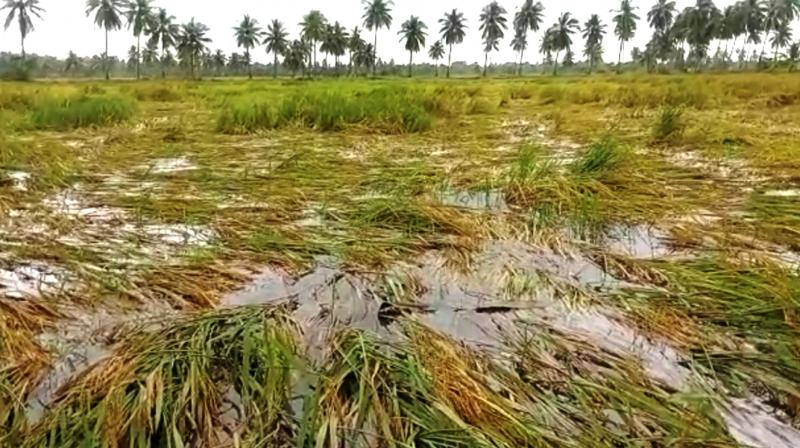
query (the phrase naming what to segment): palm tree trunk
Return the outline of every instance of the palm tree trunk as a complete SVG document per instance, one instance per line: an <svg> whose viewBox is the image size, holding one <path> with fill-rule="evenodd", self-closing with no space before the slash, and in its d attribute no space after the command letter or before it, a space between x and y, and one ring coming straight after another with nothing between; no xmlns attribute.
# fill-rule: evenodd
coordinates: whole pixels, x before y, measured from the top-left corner
<svg viewBox="0 0 800 448"><path fill-rule="evenodd" d="M105 31L105 50L104 57L105 75L105 79L108 80L110 79L109 69L108 58L108 28L106 28Z"/></svg>
<svg viewBox="0 0 800 448"><path fill-rule="evenodd" d="M140 78L140 61L141 57L140 50L140 35L137 35L137 67L136 65L137 80L141 79Z"/></svg>
<svg viewBox="0 0 800 448"><path fill-rule="evenodd" d="M449 46L448 63L447 72L447 76L448 80L450 78L451 70L451 62L452 50L453 46L451 43Z"/></svg>
<svg viewBox="0 0 800 448"><path fill-rule="evenodd" d="M618 58L618 66L617 68L618 72L621 72L621 59L624 49L624 41L621 40L620 43L620 48Z"/></svg>
<svg viewBox="0 0 800 448"><path fill-rule="evenodd" d="M377 36L378 28L377 26L375 27L374 36L373 55L373 59L372 76L374 77L376 76L377 54Z"/></svg>
<svg viewBox="0 0 800 448"><path fill-rule="evenodd" d="M252 63L250 57L249 49L246 49L245 55L247 60L248 66L248 79L252 80L253 76L252 75Z"/></svg>
<svg viewBox="0 0 800 448"><path fill-rule="evenodd" d="M560 54L560 50L558 50L556 54L556 56L554 60L554 65L553 76L557 76L558 62Z"/></svg>
<svg viewBox="0 0 800 448"><path fill-rule="evenodd" d="M161 64L162 79L165 79L166 72L165 61L165 55L166 49L162 42L161 55Z"/></svg>
<svg viewBox="0 0 800 448"><path fill-rule="evenodd" d="M483 73L483 77L486 77L487 75L488 63L488 52L489 51L485 52L485 60Z"/></svg>
<svg viewBox="0 0 800 448"><path fill-rule="evenodd" d="M191 79L193 80L195 79L195 75L194 66L195 68L194 61L194 51L190 51L190 67Z"/></svg>
<svg viewBox="0 0 800 448"><path fill-rule="evenodd" d="M24 62L26 58L26 54L24 42L25 38L25 36L21 34L21 51L22 61Z"/></svg>
<svg viewBox="0 0 800 448"><path fill-rule="evenodd" d="M439 68L438 59L434 61L435 67L435 77L438 78L439 76Z"/></svg>
<svg viewBox="0 0 800 448"><path fill-rule="evenodd" d="M520 58L518 70L518 76L522 76L524 60L524 50L523 48L520 52Z"/></svg>
<svg viewBox="0 0 800 448"><path fill-rule="evenodd" d="M409 51L410 57L409 62L408 75L410 79L412 77L412 73L413 55L413 51Z"/></svg>
<svg viewBox="0 0 800 448"><path fill-rule="evenodd" d="M318 72L317 55L317 45L316 40L312 40L313 50L313 64L312 73L314 73Z"/></svg>
<svg viewBox="0 0 800 448"><path fill-rule="evenodd" d="M278 55L276 51L274 54L273 73L273 78L275 79L277 78L278 64Z"/></svg>
<svg viewBox="0 0 800 448"><path fill-rule="evenodd" d="M762 49L759 58L759 64L763 59L763 57L765 53L766 45L770 31L769 27L765 30L764 41L763 39Z"/></svg>

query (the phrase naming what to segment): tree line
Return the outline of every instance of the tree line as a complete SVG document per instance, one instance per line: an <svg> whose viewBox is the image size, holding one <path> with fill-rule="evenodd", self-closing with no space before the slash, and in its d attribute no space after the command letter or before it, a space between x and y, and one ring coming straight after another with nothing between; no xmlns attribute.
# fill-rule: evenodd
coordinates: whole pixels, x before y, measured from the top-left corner
<svg viewBox="0 0 800 448"><path fill-rule="evenodd" d="M338 22L330 23L320 11L314 10L302 17L298 39L291 39L282 21L272 20L264 29L256 18L246 15L233 29L232 35L242 52L227 56L222 51L210 52L209 27L193 19L180 25L164 8L155 7L152 0L86 0L86 13L105 33L105 50L100 59L106 79L110 78L112 58L108 57L109 32L127 26L136 40L128 55L128 64L135 67L137 79L141 77L141 64L159 65L162 78L177 59L194 79L198 67L221 69L233 66L253 77L252 52L262 47L272 58L273 77L281 64L294 75L320 74L319 52L334 59L332 73L356 75L377 72L379 31L392 29L392 0L363 0L362 29L357 26L349 30ZM652 34L644 49L634 48L633 57L650 71L668 64L680 69L699 69L712 63L726 66L756 60L759 64L787 62L793 68L800 55L800 49L792 36L792 25L800 16L800 0L742 0L720 10L712 0L697 0L694 5L678 10L673 0L657 0L644 15ZM598 14L593 14L582 24L569 12L563 12L551 26L543 28L544 4L533 0L525 0L512 16L495 0L481 10L478 21L484 55L483 74L487 74L490 53L497 51L510 30L510 46L518 55L516 72L521 76L532 35L540 32L538 52L555 75L560 66L575 64L575 38L583 38L583 53L590 73L603 62L603 43L609 29ZM454 9L440 17L438 39L426 48L438 75L439 63L447 56L445 76L451 75L453 47L462 44L468 29L468 20L462 11ZM16 23L19 30L21 60L26 58L25 39L34 29L34 19L42 19L45 12L40 0L3 0L2 10L7 10L5 29ZM613 33L620 44L616 67L621 67L626 46L636 35L643 14L631 0L621 0L612 18ZM414 56L425 49L429 34L428 25L419 17L413 15L400 24L398 35L409 55L408 76L413 74ZM66 61L66 70L80 65L81 59L71 52ZM759 49L748 54L748 46ZM710 51L715 41L716 51ZM341 62L347 55L347 65Z"/></svg>

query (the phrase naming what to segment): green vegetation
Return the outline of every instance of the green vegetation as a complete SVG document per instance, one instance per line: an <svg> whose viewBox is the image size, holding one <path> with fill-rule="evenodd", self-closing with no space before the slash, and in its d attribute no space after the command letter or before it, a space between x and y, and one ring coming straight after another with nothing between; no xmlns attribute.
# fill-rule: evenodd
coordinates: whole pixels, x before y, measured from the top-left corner
<svg viewBox="0 0 800 448"><path fill-rule="evenodd" d="M38 102L31 112L30 121L33 126L38 129L53 129L62 130L93 126L104 126L122 122L130 118L134 112L134 105L128 98L117 96L80 95L81 96L64 99L45 99Z"/></svg>

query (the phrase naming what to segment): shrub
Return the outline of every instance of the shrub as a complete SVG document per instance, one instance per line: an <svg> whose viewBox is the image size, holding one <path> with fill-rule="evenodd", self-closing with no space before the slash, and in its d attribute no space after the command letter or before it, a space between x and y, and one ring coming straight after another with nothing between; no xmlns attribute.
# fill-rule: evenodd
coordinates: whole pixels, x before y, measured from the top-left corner
<svg viewBox="0 0 800 448"><path fill-rule="evenodd" d="M71 129L90 126L109 125L124 121L131 117L134 111L134 106L129 99L117 96L93 96L83 95L74 98L64 99L47 99L35 105L29 119L31 123L36 129Z"/></svg>
<svg viewBox="0 0 800 448"><path fill-rule="evenodd" d="M572 167L575 174L599 177L616 169L620 166L625 159L623 151L616 142L611 139L606 137L591 144L585 153L579 159L575 161Z"/></svg>
<svg viewBox="0 0 800 448"><path fill-rule="evenodd" d="M165 102L174 102L182 99L182 95L174 89L163 86L152 86L148 87L139 87L133 92L137 100L142 101Z"/></svg>
<svg viewBox="0 0 800 448"><path fill-rule="evenodd" d="M682 136L685 126L682 119L683 109L679 107L669 106L661 111L653 129L653 136L656 141L666 141Z"/></svg>

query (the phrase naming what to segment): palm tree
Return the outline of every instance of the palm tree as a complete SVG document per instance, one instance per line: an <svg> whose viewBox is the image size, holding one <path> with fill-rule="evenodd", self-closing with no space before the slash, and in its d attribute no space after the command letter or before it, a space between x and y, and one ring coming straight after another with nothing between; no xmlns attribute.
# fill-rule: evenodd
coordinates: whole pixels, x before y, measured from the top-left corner
<svg viewBox="0 0 800 448"><path fill-rule="evenodd" d="M676 6L674 1L668 0L658 0L657 2L647 14L648 21L650 25L656 32L666 33L672 25L674 17L676 13Z"/></svg>
<svg viewBox="0 0 800 448"><path fill-rule="evenodd" d="M218 49L213 55L211 62L214 68L217 75L220 75L223 71L226 65L226 57L223 51Z"/></svg>
<svg viewBox="0 0 800 448"><path fill-rule="evenodd" d="M621 68L621 59L624 48L624 44L635 36L634 35L637 27L636 21L640 18L633 12L638 8L631 5L631 0L621 0L620 9L612 12L617 14L613 17L613 21L615 24L615 33L620 41L620 45L618 61L619 68Z"/></svg>
<svg viewBox="0 0 800 448"><path fill-rule="evenodd" d="M440 32L445 44L449 45L447 72L447 78L450 78L451 67L452 49L454 44L461 44L465 38L466 32L466 20L463 14L454 9L449 13L444 14L446 15L438 21L442 26Z"/></svg>
<svg viewBox="0 0 800 448"><path fill-rule="evenodd" d="M552 25L543 35L540 44L540 52L544 57L544 64L552 63L553 61L552 53L556 50L555 37L556 39L556 25Z"/></svg>
<svg viewBox="0 0 800 448"><path fill-rule="evenodd" d="M294 77L298 71L305 69L306 64L306 60L308 57L308 47L302 40L295 40L289 46L284 56L284 65L292 71L292 76Z"/></svg>
<svg viewBox="0 0 800 448"><path fill-rule="evenodd" d="M361 33L360 29L356 25L350 34L347 45L347 49L349 53L349 63L348 74L352 74L353 70L354 62L354 55L365 43L361 37Z"/></svg>
<svg viewBox="0 0 800 448"><path fill-rule="evenodd" d="M437 41L429 48L429 55L434 62L435 70L435 75L438 79L439 73L438 71L439 65L438 61L444 57L445 51L444 47L441 41Z"/></svg>
<svg viewBox="0 0 800 448"><path fill-rule="evenodd" d="M140 79L141 48L140 41L141 35L148 30L153 19L153 13L151 4L151 0L135 0L129 2L125 14L128 24L129 29L132 29L133 33L137 40L136 47L136 78Z"/></svg>
<svg viewBox="0 0 800 448"><path fill-rule="evenodd" d="M688 9L686 17L687 19L686 25L688 30L687 41L691 48L690 59L694 60L697 69L706 58L709 44L716 34L717 29L722 17L722 13L714 4L712 0L697 0L696 5Z"/></svg>
<svg viewBox="0 0 800 448"><path fill-rule="evenodd" d="M81 60L73 51L69 51L68 57L65 62L65 72L68 72L72 70L76 70L80 68Z"/></svg>
<svg viewBox="0 0 800 448"><path fill-rule="evenodd" d="M212 41L207 36L209 29L206 25L196 21L193 17L189 23L182 25L178 40L177 49L183 57L188 57L192 79L195 79L195 62L199 59L200 55L207 50L206 44Z"/></svg>
<svg viewBox="0 0 800 448"><path fill-rule="evenodd" d="M740 17L744 23L744 27L747 34L747 43L757 44L761 42L760 34L764 29L766 18L766 6L763 0L742 0L738 5Z"/></svg>
<svg viewBox="0 0 800 448"><path fill-rule="evenodd" d="M245 49L245 56L248 60L248 78L252 80L252 65L250 62L250 50L256 47L260 42L260 38L264 34L257 21L246 14L238 27L234 27L235 35L238 47Z"/></svg>
<svg viewBox="0 0 800 448"><path fill-rule="evenodd" d="M391 12L392 0L362 0L365 7L363 17L363 24L367 30L374 31L374 42L372 47L374 52L372 59L372 75L376 76L377 48L377 34L380 29L384 27L388 30L391 26L392 20Z"/></svg>
<svg viewBox="0 0 800 448"><path fill-rule="evenodd" d="M146 44L144 49L141 54L141 62L147 66L149 66L156 62L158 58L158 48L157 44L150 39Z"/></svg>
<svg viewBox="0 0 800 448"><path fill-rule="evenodd" d="M117 30L121 28L122 24L120 17L122 8L124 4L123 0L87 0L86 9L87 18L93 11L95 15L94 21L97 26L104 28L105 32L105 50L104 57L105 75L106 81L110 79L108 60L108 35L110 30Z"/></svg>
<svg viewBox="0 0 800 448"><path fill-rule="evenodd" d="M488 64L488 56L491 51L497 51L499 46L499 42L504 36L504 32L507 28L506 10L497 3L497 1L494 1L483 8L480 18L481 24L479 28L482 32L482 37L484 45L485 60L484 67L483 76L487 76Z"/></svg>
<svg viewBox="0 0 800 448"><path fill-rule="evenodd" d="M149 29L150 41L161 47L161 57L162 79L166 74L167 53L171 47L175 46L179 33L179 29L178 25L174 24L175 17L168 14L165 9L160 8L154 17Z"/></svg>
<svg viewBox="0 0 800 448"><path fill-rule="evenodd" d="M278 68L278 56L283 55L287 52L289 47L288 34L283 25L279 20L275 19L267 28L265 38L263 42L266 46L267 53L271 53L274 55L273 68L273 78L277 78Z"/></svg>
<svg viewBox="0 0 800 448"><path fill-rule="evenodd" d="M792 72L794 71L798 60L800 59L800 43L792 43L789 48L788 55L789 71Z"/></svg>
<svg viewBox="0 0 800 448"><path fill-rule="evenodd" d="M511 46L513 50L519 54L519 59L517 62L517 72L518 76L521 76L522 72L523 56L528 44L527 37L524 27L520 26L515 26L515 33L514 37L511 42Z"/></svg>
<svg viewBox="0 0 800 448"><path fill-rule="evenodd" d="M780 49L790 46L792 42L792 32L790 23L787 19L782 21L778 22L771 40L771 45L774 50L774 62L778 63L778 53Z"/></svg>
<svg viewBox="0 0 800 448"><path fill-rule="evenodd" d="M300 23L301 29L301 35L303 40L307 41L311 44L313 51L313 65L316 70L317 64L317 44L324 37L327 21L320 11L316 10L313 10L303 17L303 21Z"/></svg>
<svg viewBox="0 0 800 448"><path fill-rule="evenodd" d="M129 70L137 68L138 59L139 55L136 46L132 45L129 49L128 53L128 57L126 61L126 65Z"/></svg>
<svg viewBox="0 0 800 448"><path fill-rule="evenodd" d="M402 24L401 29L398 33L401 37L401 42L405 40L405 48L409 53L410 57L408 71L408 76L412 77L413 54L420 51L425 44L427 34L426 32L427 26L416 16L412 16Z"/></svg>
<svg viewBox="0 0 800 448"><path fill-rule="evenodd" d="M522 39L522 36L514 36L517 43L525 42L520 51L520 70L519 74L521 75L522 60L524 55L524 51L527 46L527 33L532 30L537 33L543 20L544 7L541 2L534 3L533 0L525 0L520 10L515 14L514 21L515 34L524 34L526 39ZM520 48L519 44L516 48Z"/></svg>
<svg viewBox="0 0 800 448"><path fill-rule="evenodd" d="M21 40L21 55L24 62L26 55L24 41L28 34L35 31L31 15L41 19L41 14L46 11L42 7L38 5L39 0L4 0L4 5L0 10L9 9L3 29L7 30L15 19L17 19Z"/></svg>
<svg viewBox="0 0 800 448"><path fill-rule="evenodd" d="M348 44L348 35L345 29L339 22L335 22L334 25L328 25L324 34L322 44L320 48L322 52L334 56L334 61L336 73L338 74L339 58L346 53Z"/></svg>
<svg viewBox="0 0 800 448"><path fill-rule="evenodd" d="M577 19L573 18L569 12L562 13L555 25L549 31L552 35L549 39L548 45L552 51L556 52L554 63L554 69L553 74L557 76L558 60L561 51L565 50L570 51L572 43L571 35L578 31L579 27L579 23Z"/></svg>
<svg viewBox="0 0 800 448"><path fill-rule="evenodd" d="M598 15L594 13L584 25L583 37L586 41L584 52L584 55L588 58L590 67L589 72L591 75L596 63L602 58L602 42L606 32L606 25L602 23Z"/></svg>
<svg viewBox="0 0 800 448"><path fill-rule="evenodd" d="M358 67L364 67L368 69L374 65L375 61L374 59L375 55L373 44L364 42L364 44L357 49L353 56L354 58L354 65L356 69L356 72L358 72Z"/></svg>

